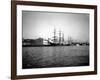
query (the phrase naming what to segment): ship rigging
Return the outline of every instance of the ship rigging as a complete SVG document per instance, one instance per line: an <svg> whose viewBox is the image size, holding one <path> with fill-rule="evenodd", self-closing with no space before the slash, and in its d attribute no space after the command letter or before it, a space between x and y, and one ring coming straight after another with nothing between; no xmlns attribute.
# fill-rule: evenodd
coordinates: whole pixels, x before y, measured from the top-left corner
<svg viewBox="0 0 100 80"><path fill-rule="evenodd" d="M53 45L64 45L64 34L63 31L62 33L60 29L58 35L56 29L54 29L53 36L52 38L48 38L48 44Z"/></svg>

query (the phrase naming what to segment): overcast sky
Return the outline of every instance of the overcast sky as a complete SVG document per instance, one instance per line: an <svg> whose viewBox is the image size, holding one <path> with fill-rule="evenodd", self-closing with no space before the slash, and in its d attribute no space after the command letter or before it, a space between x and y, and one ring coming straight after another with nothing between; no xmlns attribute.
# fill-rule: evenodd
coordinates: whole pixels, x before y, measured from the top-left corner
<svg viewBox="0 0 100 80"><path fill-rule="evenodd" d="M81 41L89 41L89 14L71 13L67 13L51 12L44 12L28 11L22 11L22 20L23 34L23 38L28 39L35 39L41 37L46 39L52 37L53 35L54 27L57 31L57 36L59 31L60 29L64 34L65 40L67 40L69 36L74 40Z"/></svg>

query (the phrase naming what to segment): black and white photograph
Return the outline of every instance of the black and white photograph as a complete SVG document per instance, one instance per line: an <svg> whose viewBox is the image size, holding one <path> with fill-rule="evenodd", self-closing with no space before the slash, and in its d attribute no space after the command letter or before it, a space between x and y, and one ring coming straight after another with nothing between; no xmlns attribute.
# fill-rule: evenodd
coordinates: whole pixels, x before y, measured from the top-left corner
<svg viewBox="0 0 100 80"><path fill-rule="evenodd" d="M43 68L60 67L64 67L81 66L89 66L89 28L89 14L83 13L78 13L58 12L34 11L24 11L23 9L22 14L22 67L23 69L34 68Z"/></svg>

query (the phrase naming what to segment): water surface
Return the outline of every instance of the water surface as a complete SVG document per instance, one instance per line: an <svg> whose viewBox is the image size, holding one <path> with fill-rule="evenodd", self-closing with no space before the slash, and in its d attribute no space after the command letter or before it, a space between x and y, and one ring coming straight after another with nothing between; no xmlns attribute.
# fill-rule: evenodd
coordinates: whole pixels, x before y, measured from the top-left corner
<svg viewBox="0 0 100 80"><path fill-rule="evenodd" d="M23 69L32 68L42 68L57 67L67 67L71 66L69 67L74 66L88 66L89 64L89 46L57 46L55 47L23 47L22 52L22 67Z"/></svg>

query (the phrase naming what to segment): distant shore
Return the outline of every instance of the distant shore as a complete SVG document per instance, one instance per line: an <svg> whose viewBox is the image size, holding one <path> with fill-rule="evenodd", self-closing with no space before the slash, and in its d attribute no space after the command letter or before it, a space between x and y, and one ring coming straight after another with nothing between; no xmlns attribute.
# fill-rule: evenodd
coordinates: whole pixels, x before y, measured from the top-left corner
<svg viewBox="0 0 100 80"><path fill-rule="evenodd" d="M90 46L88 45L70 45L66 44L68 45L22 45L22 47L55 47L68 46Z"/></svg>

